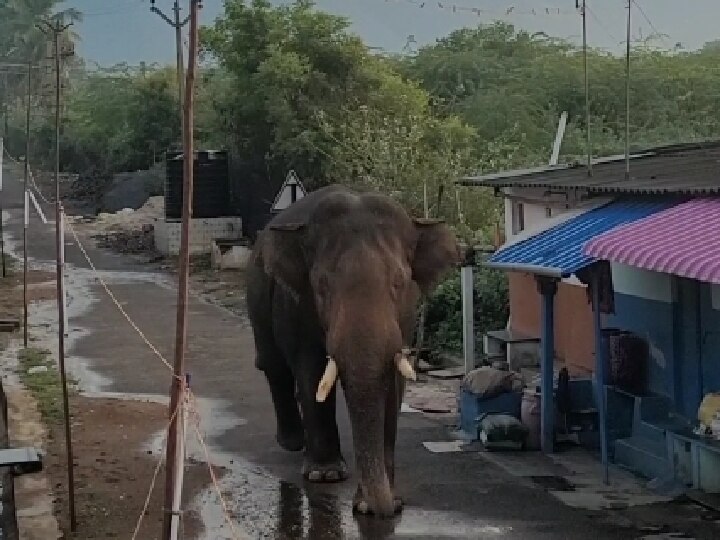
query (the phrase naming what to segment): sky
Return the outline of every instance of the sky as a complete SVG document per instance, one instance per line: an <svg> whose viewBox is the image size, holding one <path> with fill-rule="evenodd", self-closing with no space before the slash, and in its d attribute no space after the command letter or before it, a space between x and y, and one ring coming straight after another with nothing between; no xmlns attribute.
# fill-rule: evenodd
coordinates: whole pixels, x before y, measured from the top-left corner
<svg viewBox="0 0 720 540"><path fill-rule="evenodd" d="M458 28L501 20L530 31L543 31L550 35L579 42L581 35L581 20L575 9L575 0L317 0L317 8L347 17L352 22L351 29L372 46L394 53L431 43ZM123 62L136 65L142 62L174 63L174 37L172 28L150 11L150 0L66 0L64 6L77 8L85 13L84 21L74 28L80 37L79 52L85 59L104 66ZM686 49L697 49L707 42L720 38L720 0L633 0L636 4L632 14L632 39L640 39L659 32L664 35L662 44L672 48L679 42ZM626 31L627 0L588 0L588 25L589 43L594 46L620 52ZM202 23L209 24L222 12L223 0L203 0ZM174 0L156 0L156 5L169 14ZM180 0L186 14L189 0Z"/></svg>

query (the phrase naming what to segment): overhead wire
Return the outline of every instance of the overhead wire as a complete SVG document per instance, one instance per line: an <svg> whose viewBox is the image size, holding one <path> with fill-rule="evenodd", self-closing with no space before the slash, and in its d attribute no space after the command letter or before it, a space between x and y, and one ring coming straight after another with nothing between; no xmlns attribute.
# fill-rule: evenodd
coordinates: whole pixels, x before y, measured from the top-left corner
<svg viewBox="0 0 720 540"><path fill-rule="evenodd" d="M512 5L502 9L486 8L482 8L460 4L451 1L405 0L385 0L385 2L403 2L414 6L421 9L436 9L457 14L472 14L479 17L485 15L498 15L507 17L514 16L563 16L572 15L576 13L575 9L570 10L559 8L555 6L539 6L535 8L524 8Z"/></svg>
<svg viewBox="0 0 720 540"><path fill-rule="evenodd" d="M649 17L646 12L637 0L631 0L641 15L646 21L657 36L657 37L661 39L670 50L674 48L667 39L667 34L660 32L653 22Z"/></svg>

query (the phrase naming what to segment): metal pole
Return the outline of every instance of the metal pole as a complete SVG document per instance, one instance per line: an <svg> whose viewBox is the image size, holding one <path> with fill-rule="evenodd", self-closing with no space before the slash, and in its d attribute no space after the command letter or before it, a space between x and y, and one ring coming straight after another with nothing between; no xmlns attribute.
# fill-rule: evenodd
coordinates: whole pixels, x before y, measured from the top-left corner
<svg viewBox="0 0 720 540"><path fill-rule="evenodd" d="M174 503L181 500L177 493L182 490L180 470L183 466L183 442L184 436L182 418L174 412L184 402L185 390L184 374L188 319L189 257L190 225L192 212L193 186L194 144L193 136L194 132L193 115L195 78L198 44L198 22L199 0L190 0L190 43L184 105L184 168L183 201L180 254L179 259L179 277L174 372L171 388L170 405L171 420L169 425L166 461L167 465L165 483L165 513L163 521L163 540L176 540L172 533L178 529L180 507Z"/></svg>
<svg viewBox="0 0 720 540"><path fill-rule="evenodd" d="M31 99L31 64L28 64L27 83L26 124L26 144L24 166L24 217L23 240L23 310L24 329L23 338L24 347L28 348L28 299L27 292L28 286L27 282L28 274L28 234L30 205L28 188L29 178L30 143Z"/></svg>
<svg viewBox="0 0 720 540"><path fill-rule="evenodd" d="M627 18L626 67L626 106L625 159L626 163L625 172L626 181L630 176L630 87L630 70L631 64L630 60L631 50L631 28L632 0L628 0L627 3L628 14Z"/></svg>
<svg viewBox="0 0 720 540"><path fill-rule="evenodd" d="M2 204L3 196L3 178L4 156L4 138L0 136L0 255L2 270L2 278L6 277L6 267L4 247L4 220Z"/></svg>
<svg viewBox="0 0 720 540"><path fill-rule="evenodd" d="M603 478L605 485L609 484L608 446L607 435L606 405L605 394L605 361L602 328L600 298L600 287L601 283L598 269L593 270L592 287L593 311L594 318L595 336L595 361L596 359L595 374L596 396L599 421L599 425L601 452L601 459L603 466Z"/></svg>
<svg viewBox="0 0 720 540"><path fill-rule="evenodd" d="M567 111L563 111L559 121L555 139L550 160L549 165L554 166L558 164L559 156L567 124L568 115Z"/></svg>
<svg viewBox="0 0 720 540"><path fill-rule="evenodd" d="M554 302L557 289L557 283L554 279L538 278L539 291L542 297L542 327L541 350L541 448L544 453L552 453L554 449L554 416L555 412L553 391L554 387Z"/></svg>
<svg viewBox="0 0 720 540"><path fill-rule="evenodd" d="M465 375L475 368L475 342L474 319L474 282L473 278L474 262L474 251L472 247L469 247L466 255L466 259L461 269L461 287L462 303L463 325L463 350Z"/></svg>
<svg viewBox="0 0 720 540"><path fill-rule="evenodd" d="M585 104L586 128L587 171L588 176L592 176L592 150L591 131L590 108L589 85L588 55L587 14L587 1L583 0L582 8L583 40L583 54L584 76Z"/></svg>
<svg viewBox="0 0 720 540"><path fill-rule="evenodd" d="M56 267L58 318L58 355L63 395L63 406L65 429L69 501L70 525L72 533L76 531L77 527L75 508L74 477L74 465L68 391L65 362L65 317L64 294L63 212L60 195L60 113L61 109L60 36L70 25L61 26L59 21L51 29L54 36L54 53L56 90L55 131L56 142L55 155L55 177L56 199L55 209L56 227Z"/></svg>

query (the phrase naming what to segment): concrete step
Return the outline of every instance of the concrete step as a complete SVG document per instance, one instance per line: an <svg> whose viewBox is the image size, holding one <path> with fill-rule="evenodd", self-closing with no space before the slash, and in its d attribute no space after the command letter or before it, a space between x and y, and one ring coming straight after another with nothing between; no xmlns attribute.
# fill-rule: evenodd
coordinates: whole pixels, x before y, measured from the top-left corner
<svg viewBox="0 0 720 540"><path fill-rule="evenodd" d="M615 451L614 456L616 464L623 466L649 479L668 476L672 466L667 458L667 453L665 445L642 437L631 437L626 439L622 439L615 441Z"/></svg>
<svg viewBox="0 0 720 540"><path fill-rule="evenodd" d="M633 426L633 437L650 440L655 444L664 446L666 443L666 432L664 426L641 420Z"/></svg>
<svg viewBox="0 0 720 540"><path fill-rule="evenodd" d="M636 416L636 420L651 422L659 422L666 421L669 417L672 410L672 404L670 400L663 396L644 396L636 398L638 405L637 410L640 416Z"/></svg>

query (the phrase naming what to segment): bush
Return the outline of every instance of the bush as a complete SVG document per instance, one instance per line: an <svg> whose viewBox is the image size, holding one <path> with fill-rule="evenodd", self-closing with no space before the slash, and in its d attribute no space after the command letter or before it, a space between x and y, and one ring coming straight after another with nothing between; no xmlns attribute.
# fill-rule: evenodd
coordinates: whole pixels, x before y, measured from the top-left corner
<svg viewBox="0 0 720 540"><path fill-rule="evenodd" d="M434 294L428 299L425 330L427 344L433 351L460 352L462 348L462 302L459 271L438 286ZM508 283L507 277L504 273L481 266L477 266L474 275L474 312L476 337L490 330L504 328L509 314Z"/></svg>

